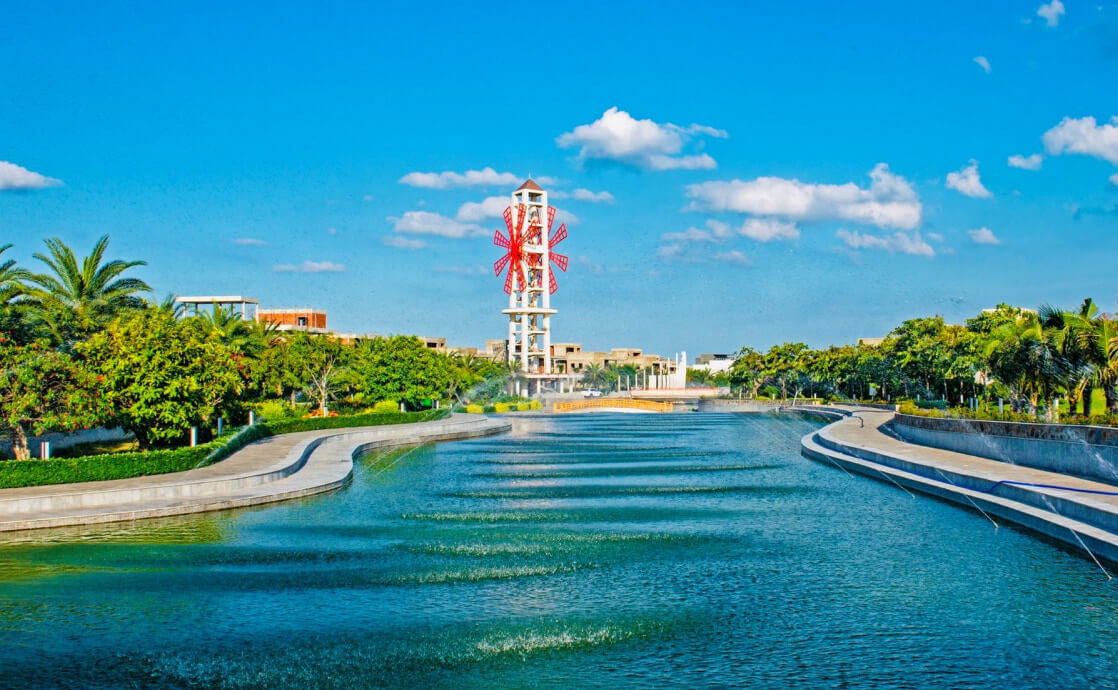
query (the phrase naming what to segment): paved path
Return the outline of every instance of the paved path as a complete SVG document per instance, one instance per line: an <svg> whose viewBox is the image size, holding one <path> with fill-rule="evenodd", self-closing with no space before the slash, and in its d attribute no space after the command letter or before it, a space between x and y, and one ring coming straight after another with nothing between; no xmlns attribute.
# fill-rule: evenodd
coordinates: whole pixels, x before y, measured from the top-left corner
<svg viewBox="0 0 1118 690"><path fill-rule="evenodd" d="M221 462L190 471L118 480L0 490L0 532L121 521L218 510L268 503L316 494L341 487L350 480L354 456L372 448L457 439L501 433L512 428L510 422L473 415L454 414L450 418L427 422L294 433L266 438L246 446Z"/></svg>
<svg viewBox="0 0 1118 690"><path fill-rule="evenodd" d="M804 437L802 444L804 456L884 481L944 498L973 510L985 511L992 518L1000 517L1020 524L1081 549L1086 545L1094 553L1118 562L1118 487L1100 482L906 442L891 434L887 425L895 413L884 411L847 408L839 411L848 416Z"/></svg>

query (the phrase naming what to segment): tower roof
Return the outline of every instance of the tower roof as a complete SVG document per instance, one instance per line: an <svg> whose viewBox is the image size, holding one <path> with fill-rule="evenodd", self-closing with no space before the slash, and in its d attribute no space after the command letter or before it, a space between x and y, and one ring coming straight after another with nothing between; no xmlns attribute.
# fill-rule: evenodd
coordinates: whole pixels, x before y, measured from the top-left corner
<svg viewBox="0 0 1118 690"><path fill-rule="evenodd" d="M534 191L543 191L536 182L529 178L515 191L525 190L526 189Z"/></svg>

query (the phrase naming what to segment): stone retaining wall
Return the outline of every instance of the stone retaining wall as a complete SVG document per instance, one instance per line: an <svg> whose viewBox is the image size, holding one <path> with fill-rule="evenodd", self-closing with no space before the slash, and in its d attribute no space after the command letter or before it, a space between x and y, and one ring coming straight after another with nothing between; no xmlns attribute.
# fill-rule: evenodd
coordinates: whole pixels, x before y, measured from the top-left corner
<svg viewBox="0 0 1118 690"><path fill-rule="evenodd" d="M892 430L903 439L912 443L964 453L1039 469L1075 475L1118 484L1118 429L1106 427L1006 422L928 417L913 415L897 414L891 423Z"/></svg>

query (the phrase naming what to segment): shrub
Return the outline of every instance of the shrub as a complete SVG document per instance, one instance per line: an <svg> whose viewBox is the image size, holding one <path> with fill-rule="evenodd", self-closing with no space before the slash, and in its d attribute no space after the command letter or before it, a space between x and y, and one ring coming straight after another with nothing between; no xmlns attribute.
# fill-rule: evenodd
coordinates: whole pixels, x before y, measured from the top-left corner
<svg viewBox="0 0 1118 690"><path fill-rule="evenodd" d="M390 400L383 401L380 401L375 404L373 408L373 413L399 413L399 404Z"/></svg>
<svg viewBox="0 0 1118 690"><path fill-rule="evenodd" d="M498 402L494 404L494 413L506 413L510 411L510 404L508 403Z"/></svg>
<svg viewBox="0 0 1118 690"><path fill-rule="evenodd" d="M263 420L277 420L294 417L299 415L299 410L293 409L287 401L278 399L261 401L254 406L257 413Z"/></svg>
<svg viewBox="0 0 1118 690"><path fill-rule="evenodd" d="M465 407L465 411L468 413L477 414L481 414L485 412L485 410L483 406L479 404L470 404Z"/></svg>
<svg viewBox="0 0 1118 690"><path fill-rule="evenodd" d="M531 409L531 402L518 402L516 406L517 411L527 411Z"/></svg>
<svg viewBox="0 0 1118 690"><path fill-rule="evenodd" d="M216 440L193 447L120 453L72 458L38 459L0 462L0 488L7 488L119 479L183 471L218 462L251 442L273 435L302 431L418 422L444 418L450 413L444 410L423 412L361 415L303 419L292 418L266 422L228 434Z"/></svg>
<svg viewBox="0 0 1118 690"><path fill-rule="evenodd" d="M538 400L531 400L528 407L532 410L541 410L543 407L542 402Z"/></svg>
<svg viewBox="0 0 1118 690"><path fill-rule="evenodd" d="M483 408L483 412L486 413L494 413L496 410L494 405L490 404L486 404Z"/></svg>

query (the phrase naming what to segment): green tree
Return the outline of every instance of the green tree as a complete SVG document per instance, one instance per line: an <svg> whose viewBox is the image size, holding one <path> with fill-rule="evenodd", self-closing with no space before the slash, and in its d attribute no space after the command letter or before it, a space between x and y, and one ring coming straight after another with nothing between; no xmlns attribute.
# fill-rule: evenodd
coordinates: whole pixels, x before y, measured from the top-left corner
<svg viewBox="0 0 1118 690"><path fill-rule="evenodd" d="M419 338L412 336L393 336L362 341L355 346L351 376L355 389L369 400L402 402L412 409L423 408L425 401L441 399L450 388L455 375L455 368L450 358L427 348Z"/></svg>
<svg viewBox="0 0 1118 690"><path fill-rule="evenodd" d="M756 397L757 391L763 383L764 357L752 348L743 347L738 352L729 372L730 386L740 389L745 388L750 391L750 397Z"/></svg>
<svg viewBox="0 0 1118 690"><path fill-rule="evenodd" d="M143 308L145 304L138 294L151 291L149 286L140 279L120 276L133 267L147 265L144 261L103 260L109 241L108 235L100 237L90 254L79 262L73 251L58 238L45 239L48 254L37 253L33 255L50 269L45 273L36 273L29 276L27 293L30 307L37 319L49 329L55 341L67 346L102 328L123 310Z"/></svg>
<svg viewBox="0 0 1118 690"><path fill-rule="evenodd" d="M28 437L49 432L70 432L97 424L103 411L89 373L79 366L66 354L46 349L36 344L20 345L0 334L0 427L10 438L15 459L29 459Z"/></svg>
<svg viewBox="0 0 1118 690"><path fill-rule="evenodd" d="M329 413L328 402L335 398L338 391L344 385L350 351L333 338L303 333L298 333L293 336L287 351L288 362L298 374L299 385L315 405L319 413L324 416Z"/></svg>
<svg viewBox="0 0 1118 690"><path fill-rule="evenodd" d="M122 316L78 346L77 351L91 373L97 376L99 390L109 410L109 422L133 433L141 446L168 445L183 438L191 426L208 426L216 415L240 411L238 394L244 389L242 373L245 363L193 320L178 321L161 310L145 310Z"/></svg>

